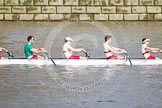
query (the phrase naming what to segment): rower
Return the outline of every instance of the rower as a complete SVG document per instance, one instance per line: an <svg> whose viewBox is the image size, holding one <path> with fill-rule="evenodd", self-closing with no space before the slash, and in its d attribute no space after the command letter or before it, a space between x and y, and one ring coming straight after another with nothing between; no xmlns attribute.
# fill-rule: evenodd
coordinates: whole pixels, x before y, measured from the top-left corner
<svg viewBox="0 0 162 108"><path fill-rule="evenodd" d="M162 50L158 48L152 48L148 46L150 42L150 39L144 38L142 40L142 46L141 47L142 51L142 55L143 55L145 59L159 59L159 58L151 55L151 52L156 53L161 52Z"/></svg>
<svg viewBox="0 0 162 108"><path fill-rule="evenodd" d="M105 36L105 43L103 45L104 46L104 50L105 52L104 53L106 55L107 59L125 59L122 57L115 55L113 53L116 53L116 54L127 53L125 49L115 48L115 47L111 46L111 39L112 39L112 36L110 35ZM112 53L112 52L114 52Z"/></svg>
<svg viewBox="0 0 162 108"><path fill-rule="evenodd" d="M36 55L39 54L47 51L43 48L33 48L32 44L34 43L34 37L32 36L28 36L27 40L28 42L29 43L25 44L24 49L25 56L29 59L41 59L44 57L41 56ZM37 54L34 54L35 53Z"/></svg>
<svg viewBox="0 0 162 108"><path fill-rule="evenodd" d="M64 56L68 59L85 59L87 58L76 55L73 55L72 52L82 52L86 53L87 51L85 49L81 48L73 48L71 45L73 41L70 37L66 37L65 40L65 44L63 46L63 52Z"/></svg>
<svg viewBox="0 0 162 108"><path fill-rule="evenodd" d="M0 47L0 52L4 52L3 51L6 53L8 53L8 50L4 48ZM4 57L0 56L0 59L4 59Z"/></svg>

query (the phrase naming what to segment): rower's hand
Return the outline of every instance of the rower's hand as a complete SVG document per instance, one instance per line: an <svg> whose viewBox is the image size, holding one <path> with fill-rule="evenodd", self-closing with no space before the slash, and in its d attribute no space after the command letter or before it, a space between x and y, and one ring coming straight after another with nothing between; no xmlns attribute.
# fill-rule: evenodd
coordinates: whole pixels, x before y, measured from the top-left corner
<svg viewBox="0 0 162 108"><path fill-rule="evenodd" d="M3 52L4 51L7 53L9 51L4 48L1 48Z"/></svg>
<svg viewBox="0 0 162 108"><path fill-rule="evenodd" d="M118 50L122 53L126 53L128 52L124 49L120 49Z"/></svg>
<svg viewBox="0 0 162 108"><path fill-rule="evenodd" d="M162 50L160 48L159 53L162 53Z"/></svg>
<svg viewBox="0 0 162 108"><path fill-rule="evenodd" d="M48 52L43 48L39 48L39 51L44 52Z"/></svg>
<svg viewBox="0 0 162 108"><path fill-rule="evenodd" d="M0 51L5 51L5 49L4 48L0 48Z"/></svg>
<svg viewBox="0 0 162 108"><path fill-rule="evenodd" d="M87 51L84 49L82 49L82 52L86 53Z"/></svg>
<svg viewBox="0 0 162 108"><path fill-rule="evenodd" d="M160 52L161 54L162 50L158 48L152 48L154 49L150 51L154 53L159 53Z"/></svg>

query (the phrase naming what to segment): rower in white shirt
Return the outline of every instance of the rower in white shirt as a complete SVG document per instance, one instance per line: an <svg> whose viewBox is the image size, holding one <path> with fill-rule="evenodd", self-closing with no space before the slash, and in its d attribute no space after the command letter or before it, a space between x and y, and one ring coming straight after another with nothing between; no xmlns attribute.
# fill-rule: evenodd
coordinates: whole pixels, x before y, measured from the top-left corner
<svg viewBox="0 0 162 108"><path fill-rule="evenodd" d="M159 59L159 58L151 55L151 52L156 53L162 52L162 50L158 48L153 48L148 46L150 41L150 39L144 38L142 40L142 46L141 47L142 51L142 55L143 55L145 59Z"/></svg>
<svg viewBox="0 0 162 108"><path fill-rule="evenodd" d="M105 43L103 44L104 48L104 54L106 55L107 59L123 59L125 58L112 54L114 53L118 54L123 53L127 53L125 49L116 48L112 46L111 47L111 42L112 36L111 35L107 35L106 37L105 35Z"/></svg>
<svg viewBox="0 0 162 108"><path fill-rule="evenodd" d="M66 37L65 40L65 44L63 46L63 52L64 56L68 59L85 59L87 58L76 55L73 55L72 52L82 52L87 53L87 51L85 49L81 48L73 48L71 45L73 41L74 40L69 37Z"/></svg>

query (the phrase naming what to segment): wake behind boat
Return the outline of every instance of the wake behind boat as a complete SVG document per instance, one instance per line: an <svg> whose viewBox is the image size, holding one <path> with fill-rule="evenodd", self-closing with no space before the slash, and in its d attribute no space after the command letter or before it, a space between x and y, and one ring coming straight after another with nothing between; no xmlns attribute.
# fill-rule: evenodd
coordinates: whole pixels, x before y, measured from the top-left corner
<svg viewBox="0 0 162 108"><path fill-rule="evenodd" d="M90 66L101 65L105 66L114 65L130 65L130 62L129 61L124 59L122 60L110 60L103 58L92 58L85 60L76 60L60 58L52 58L52 59L56 64L57 65L63 65L67 66L65 65L78 66L85 66L92 65ZM31 60L24 58L12 58L10 59L4 59L0 60L0 65L9 65L14 64L21 65L25 64L34 65L51 65L54 63L49 59L35 59ZM136 59L134 58L135 59L131 59L132 65L160 65L162 64L162 60L161 59L155 60Z"/></svg>

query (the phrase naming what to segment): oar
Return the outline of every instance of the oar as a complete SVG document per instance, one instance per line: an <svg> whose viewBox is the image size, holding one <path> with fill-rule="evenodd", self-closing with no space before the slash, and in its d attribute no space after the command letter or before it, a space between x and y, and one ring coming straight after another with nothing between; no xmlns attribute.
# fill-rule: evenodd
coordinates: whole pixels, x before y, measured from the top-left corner
<svg viewBox="0 0 162 108"><path fill-rule="evenodd" d="M131 66L132 66L132 63L130 57L127 53L124 53L124 54L126 58L126 61L128 59Z"/></svg>
<svg viewBox="0 0 162 108"><path fill-rule="evenodd" d="M3 49L2 50L8 54L8 58L14 58L13 53Z"/></svg>
<svg viewBox="0 0 162 108"><path fill-rule="evenodd" d="M51 60L55 67L57 67L56 63L54 61L50 56L48 53L49 52L44 52L48 58L49 59Z"/></svg>
<svg viewBox="0 0 162 108"><path fill-rule="evenodd" d="M13 53L11 52L7 52L9 58L14 58Z"/></svg>

